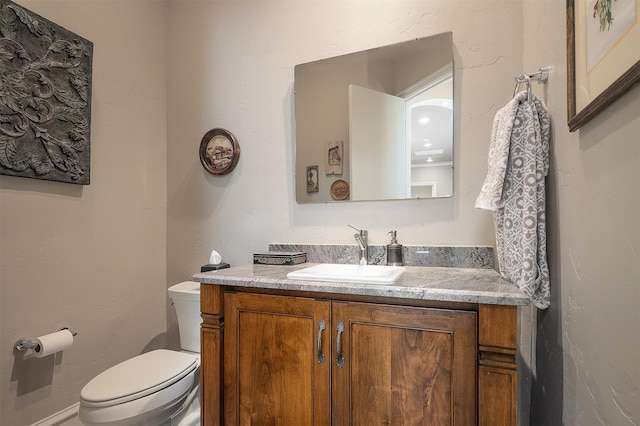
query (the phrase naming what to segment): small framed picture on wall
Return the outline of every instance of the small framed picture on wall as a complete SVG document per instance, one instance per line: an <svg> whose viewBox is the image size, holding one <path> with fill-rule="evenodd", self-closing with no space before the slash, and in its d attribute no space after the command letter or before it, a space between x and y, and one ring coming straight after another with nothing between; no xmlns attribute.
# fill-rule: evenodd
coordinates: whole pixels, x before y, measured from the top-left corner
<svg viewBox="0 0 640 426"><path fill-rule="evenodd" d="M222 176L228 174L234 169L238 162L240 154L240 147L235 137L227 130L220 128L214 128L206 133L200 142L199 155L202 166L210 173L217 176Z"/></svg>
<svg viewBox="0 0 640 426"><path fill-rule="evenodd" d="M319 192L318 169L318 164L313 166L307 166L306 171L307 180L306 187L306 193L315 193Z"/></svg>
<svg viewBox="0 0 640 426"><path fill-rule="evenodd" d="M343 141L334 141L330 142L325 142L325 173L328 175L342 175L343 171Z"/></svg>

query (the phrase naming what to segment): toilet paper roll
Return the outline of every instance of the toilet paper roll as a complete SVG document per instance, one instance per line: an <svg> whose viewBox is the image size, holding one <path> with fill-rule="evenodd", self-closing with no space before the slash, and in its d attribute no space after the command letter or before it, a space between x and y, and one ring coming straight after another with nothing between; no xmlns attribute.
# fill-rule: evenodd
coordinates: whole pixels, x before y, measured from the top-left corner
<svg viewBox="0 0 640 426"><path fill-rule="evenodd" d="M34 350L34 357L41 358L68 348L72 346L74 338L72 333L69 329L64 329L59 331L38 337L34 341L38 344Z"/></svg>
<svg viewBox="0 0 640 426"><path fill-rule="evenodd" d="M221 263L221 257L219 253L215 250L212 250L209 261L209 264L216 265Z"/></svg>

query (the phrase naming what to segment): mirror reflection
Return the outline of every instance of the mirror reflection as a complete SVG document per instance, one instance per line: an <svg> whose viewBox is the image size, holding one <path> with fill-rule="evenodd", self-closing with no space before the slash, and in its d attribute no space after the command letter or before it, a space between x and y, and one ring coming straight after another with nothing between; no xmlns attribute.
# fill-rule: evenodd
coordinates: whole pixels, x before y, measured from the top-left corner
<svg viewBox="0 0 640 426"><path fill-rule="evenodd" d="M300 203L314 203L350 200L354 201L446 197L453 194L453 64L452 37L451 32L295 66L296 200Z"/></svg>

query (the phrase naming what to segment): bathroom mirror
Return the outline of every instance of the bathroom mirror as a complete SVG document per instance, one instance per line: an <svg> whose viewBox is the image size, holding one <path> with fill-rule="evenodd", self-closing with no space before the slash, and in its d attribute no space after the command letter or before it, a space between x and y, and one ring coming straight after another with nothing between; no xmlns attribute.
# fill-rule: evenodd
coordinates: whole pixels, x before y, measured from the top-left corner
<svg viewBox="0 0 640 426"><path fill-rule="evenodd" d="M311 203L449 197L453 194L453 61L452 34L448 32L432 36L298 65L294 69L296 156L295 174L297 203Z"/></svg>

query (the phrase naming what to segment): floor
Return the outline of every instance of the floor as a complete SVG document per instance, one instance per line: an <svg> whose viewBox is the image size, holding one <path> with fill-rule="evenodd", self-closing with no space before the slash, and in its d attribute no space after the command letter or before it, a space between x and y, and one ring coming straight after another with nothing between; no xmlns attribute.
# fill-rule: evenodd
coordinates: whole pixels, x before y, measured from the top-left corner
<svg viewBox="0 0 640 426"><path fill-rule="evenodd" d="M57 426L83 426L81 422L79 420L77 416L74 417L62 423Z"/></svg>

